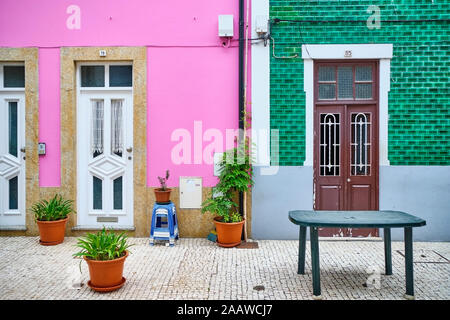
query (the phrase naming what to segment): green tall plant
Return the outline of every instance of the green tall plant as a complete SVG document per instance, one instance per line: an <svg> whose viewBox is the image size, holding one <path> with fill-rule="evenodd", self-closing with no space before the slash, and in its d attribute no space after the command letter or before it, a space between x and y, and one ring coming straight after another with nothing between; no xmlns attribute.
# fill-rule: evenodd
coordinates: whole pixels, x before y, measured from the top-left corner
<svg viewBox="0 0 450 320"><path fill-rule="evenodd" d="M64 199L61 195L55 193L55 196L49 200L44 199L39 201L32 205L30 209L33 213L36 220L43 221L54 221L64 219L72 212L74 212L73 207L73 200L68 200Z"/></svg>
<svg viewBox="0 0 450 320"><path fill-rule="evenodd" d="M251 160L248 145L246 144L238 148L236 147L225 152L219 164L220 168L220 172L218 177L219 181L212 191L209 197L202 203L202 213L209 212L221 217L223 222L237 222L242 221L242 218L236 210L238 206L233 200L233 198L237 192L244 192L249 190L253 185Z"/></svg>

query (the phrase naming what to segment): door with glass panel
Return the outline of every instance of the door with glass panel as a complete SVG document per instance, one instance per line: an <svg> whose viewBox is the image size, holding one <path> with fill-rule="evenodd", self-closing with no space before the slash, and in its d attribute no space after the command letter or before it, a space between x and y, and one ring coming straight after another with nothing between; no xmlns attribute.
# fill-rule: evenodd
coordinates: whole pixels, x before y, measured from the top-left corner
<svg viewBox="0 0 450 320"><path fill-rule="evenodd" d="M133 119L133 109L131 83L131 74L119 69L119 73L114 73L114 65L89 66L81 66L79 74L81 78L79 82L80 88L78 95L77 119L78 179L78 226L83 227L97 227L101 226L114 227L133 227L133 221ZM113 86L117 82L121 86ZM131 72L131 65L128 70ZM102 72L104 76L99 76Z"/></svg>
<svg viewBox="0 0 450 320"><path fill-rule="evenodd" d="M25 136L24 65L4 65L0 64L0 229L20 229L25 227Z"/></svg>
<svg viewBox="0 0 450 320"><path fill-rule="evenodd" d="M314 210L378 210L378 132L377 115L378 109L377 66L375 62L318 62L315 67L314 157ZM321 236L365 237L378 235L378 229L323 228L318 231Z"/></svg>

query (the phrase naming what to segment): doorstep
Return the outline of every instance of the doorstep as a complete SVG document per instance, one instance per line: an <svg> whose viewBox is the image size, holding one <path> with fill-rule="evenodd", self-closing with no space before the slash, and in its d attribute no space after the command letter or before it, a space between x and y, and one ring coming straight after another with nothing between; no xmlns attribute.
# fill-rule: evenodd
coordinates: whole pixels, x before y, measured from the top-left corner
<svg viewBox="0 0 450 320"><path fill-rule="evenodd" d="M22 225L12 225L10 226L0 226L0 231L26 231L27 229L27 227Z"/></svg>
<svg viewBox="0 0 450 320"><path fill-rule="evenodd" d="M90 231L95 230L95 231L104 229L103 228L103 226L100 226L97 225L93 226L75 226L70 229L73 231ZM135 231L135 227L133 226L107 226L109 227L104 227L108 230L127 231Z"/></svg>

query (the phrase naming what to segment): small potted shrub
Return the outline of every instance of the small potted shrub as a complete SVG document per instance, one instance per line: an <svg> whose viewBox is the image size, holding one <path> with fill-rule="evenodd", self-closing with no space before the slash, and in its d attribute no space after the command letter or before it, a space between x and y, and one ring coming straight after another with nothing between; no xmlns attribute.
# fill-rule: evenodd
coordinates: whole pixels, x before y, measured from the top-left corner
<svg viewBox="0 0 450 320"><path fill-rule="evenodd" d="M66 225L68 220L68 216L73 210L73 201L64 199L61 195L55 194L55 196L49 200L41 200L35 203L31 208L38 226L40 235L40 244L45 245L56 245L62 243L64 240Z"/></svg>
<svg viewBox="0 0 450 320"><path fill-rule="evenodd" d="M216 215L214 219L217 235L217 241L220 247L233 247L238 245L241 243L242 229L244 222L244 220L241 215L237 212L235 210L236 205L228 195L220 195L216 196L212 193L211 197L204 201L202 208L202 212L210 212Z"/></svg>
<svg viewBox="0 0 450 320"><path fill-rule="evenodd" d="M245 221L240 214L236 211L237 205L233 200L237 193L248 191L253 184L252 175L252 169L248 152L248 148L241 150L235 148L226 152L221 160L220 167L219 181L211 193L210 197L203 202L202 207L202 213L209 212L216 215L214 221L216 228L218 245L224 247L235 247L241 243L242 232Z"/></svg>
<svg viewBox="0 0 450 320"><path fill-rule="evenodd" d="M162 204L170 202L170 196L172 189L167 187L167 181L169 177L169 170L166 170L166 174L165 177L162 177L158 176L158 179L160 183L160 188L157 188L154 190L155 194L156 202L158 203L162 203Z"/></svg>
<svg viewBox="0 0 450 320"><path fill-rule="evenodd" d="M123 276L124 263L129 254L128 248L132 245L127 243L128 236L124 233L116 234L104 228L95 234L89 233L84 237L78 238L77 247L82 248L79 252L74 254L75 257L83 257L88 265L90 277L88 284L93 290L101 292L107 292L116 290L122 287L126 280Z"/></svg>

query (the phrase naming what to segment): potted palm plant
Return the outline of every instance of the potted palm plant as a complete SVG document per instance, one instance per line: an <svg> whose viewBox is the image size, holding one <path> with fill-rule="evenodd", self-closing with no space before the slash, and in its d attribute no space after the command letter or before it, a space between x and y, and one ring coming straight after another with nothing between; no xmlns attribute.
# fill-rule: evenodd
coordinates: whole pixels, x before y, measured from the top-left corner
<svg viewBox="0 0 450 320"><path fill-rule="evenodd" d="M209 197L202 203L202 213L209 212L215 215L214 221L216 228L218 245L224 247L235 247L241 243L242 232L245 221L241 215L236 211L237 205L233 200L238 192L243 192L248 191L253 184L252 175L252 170L248 148L242 150L235 148L224 153L223 157L220 163L219 181L212 191Z"/></svg>
<svg viewBox="0 0 450 320"><path fill-rule="evenodd" d="M39 229L40 237L40 245L56 245L62 243L64 240L66 225L68 219L68 215L75 210L73 210L73 201L64 199L61 195L55 193L55 196L49 200L44 199L37 202L31 207L31 211L32 211Z"/></svg>
<svg viewBox="0 0 450 320"><path fill-rule="evenodd" d="M154 191L157 204L158 203L162 203L162 204L170 202L170 196L172 189L167 187L167 181L169 177L169 170L166 170L166 174L165 177L162 177L158 176L158 179L160 183L160 188L156 188Z"/></svg>
<svg viewBox="0 0 450 320"><path fill-rule="evenodd" d="M107 292L116 290L122 287L126 280L123 276L124 263L129 254L128 248L131 246L127 241L128 237L125 233L116 234L103 228L102 230L94 234L89 232L85 237L78 238L77 247L82 249L73 255L76 257L83 257L88 265L90 277L88 284L93 290L101 292Z"/></svg>

